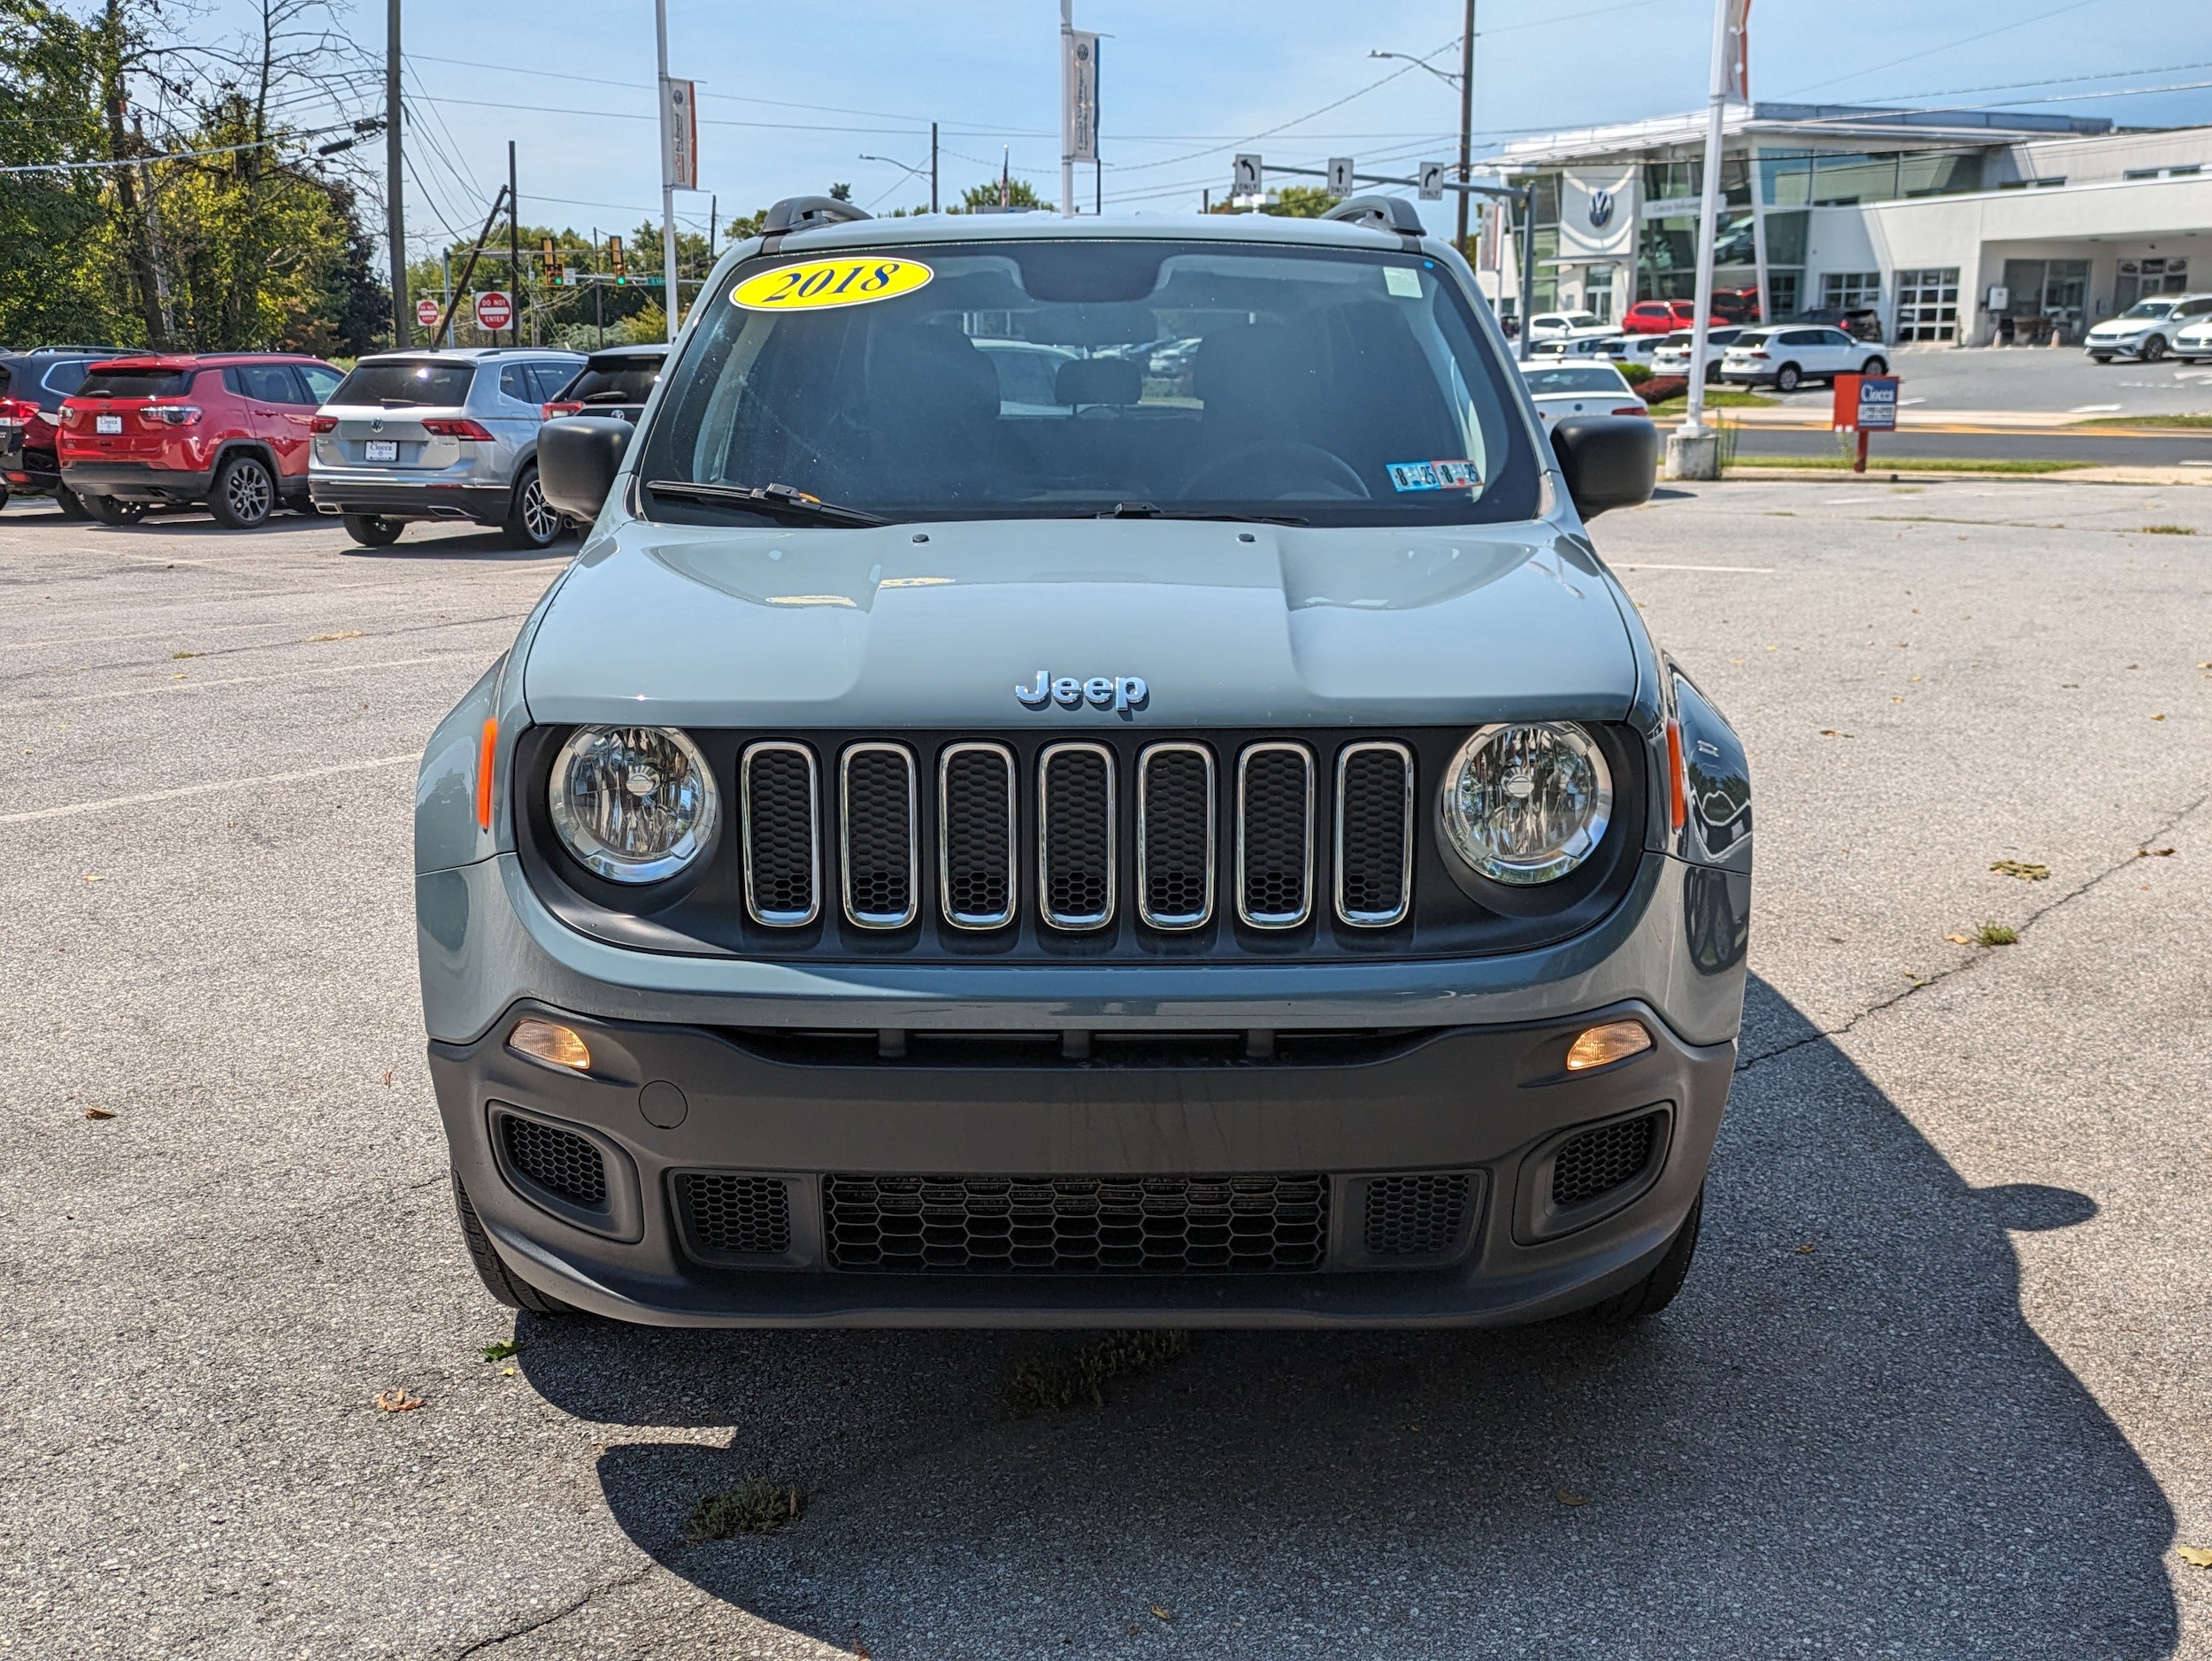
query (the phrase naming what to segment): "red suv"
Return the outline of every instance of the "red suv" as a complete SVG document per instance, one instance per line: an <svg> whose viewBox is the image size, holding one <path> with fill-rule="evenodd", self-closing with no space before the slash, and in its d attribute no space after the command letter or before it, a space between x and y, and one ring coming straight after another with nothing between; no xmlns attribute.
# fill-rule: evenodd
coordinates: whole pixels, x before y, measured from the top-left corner
<svg viewBox="0 0 2212 1661"><path fill-rule="evenodd" d="M1640 302L1631 306L1622 319L1621 328L1625 335L1666 334L1694 327L1696 307L1692 300L1678 299ZM1712 327L1724 327L1724 320L1717 315L1709 319Z"/></svg>
<svg viewBox="0 0 2212 1661"><path fill-rule="evenodd" d="M258 526L282 504L310 512L307 476L313 412L343 379L341 371L304 355L242 354L142 355L94 365L75 394L62 403L58 450L62 480L96 520L116 525L134 523L152 506L204 503L219 523L236 529Z"/></svg>

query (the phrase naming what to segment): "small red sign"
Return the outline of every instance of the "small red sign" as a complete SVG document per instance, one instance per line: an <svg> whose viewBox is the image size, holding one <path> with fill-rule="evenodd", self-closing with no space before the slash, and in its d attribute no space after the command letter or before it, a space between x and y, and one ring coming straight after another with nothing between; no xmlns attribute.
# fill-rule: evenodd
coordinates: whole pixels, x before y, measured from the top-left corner
<svg viewBox="0 0 2212 1661"><path fill-rule="evenodd" d="M488 332L497 332L507 328L513 320L513 306L509 294L499 291L488 291L477 295L474 304L475 317L479 327Z"/></svg>
<svg viewBox="0 0 2212 1661"><path fill-rule="evenodd" d="M434 327L438 321L442 311L441 304L436 299L426 296L417 302L415 314L419 326L426 328Z"/></svg>

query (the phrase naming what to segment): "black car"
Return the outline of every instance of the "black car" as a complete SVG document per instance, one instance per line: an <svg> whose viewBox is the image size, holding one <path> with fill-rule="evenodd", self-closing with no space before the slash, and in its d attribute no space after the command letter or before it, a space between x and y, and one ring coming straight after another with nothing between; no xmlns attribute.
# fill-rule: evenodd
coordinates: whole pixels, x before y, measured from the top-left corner
<svg viewBox="0 0 2212 1661"><path fill-rule="evenodd" d="M80 388L91 365L124 355L123 349L101 346L59 345L0 352L0 506L14 493L52 495L65 514L78 519L88 517L74 494L61 483L57 451L60 405Z"/></svg>
<svg viewBox="0 0 2212 1661"><path fill-rule="evenodd" d="M1838 328L1859 340L1878 342L1882 341L1883 334L1878 310L1871 307L1817 307L1798 312L1786 320L1793 325L1822 326Z"/></svg>
<svg viewBox="0 0 2212 1661"><path fill-rule="evenodd" d="M609 415L635 423L657 381L670 349L665 343L608 348L591 354L583 368L542 408L546 419L579 415Z"/></svg>

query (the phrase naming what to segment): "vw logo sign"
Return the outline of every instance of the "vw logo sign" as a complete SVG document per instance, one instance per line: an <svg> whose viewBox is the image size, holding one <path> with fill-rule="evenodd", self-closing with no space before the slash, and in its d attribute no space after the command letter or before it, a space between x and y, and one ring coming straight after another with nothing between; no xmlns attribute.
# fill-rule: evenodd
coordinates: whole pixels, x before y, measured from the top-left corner
<svg viewBox="0 0 2212 1661"><path fill-rule="evenodd" d="M1591 191L1589 199L1588 219L1593 229L1601 229L1609 223L1612 216L1615 204L1612 193L1602 188Z"/></svg>

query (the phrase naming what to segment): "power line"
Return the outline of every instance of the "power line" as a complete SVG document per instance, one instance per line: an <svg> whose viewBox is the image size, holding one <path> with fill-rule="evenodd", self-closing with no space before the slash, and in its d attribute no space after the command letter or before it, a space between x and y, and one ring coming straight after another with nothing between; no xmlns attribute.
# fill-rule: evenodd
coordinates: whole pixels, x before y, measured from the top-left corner
<svg viewBox="0 0 2212 1661"><path fill-rule="evenodd" d="M1862 77L1886 68L1955 50L1956 48L2077 11L2096 3L2096 0L2070 0L2068 4L2030 18L2016 19L1976 34L1815 83L1810 83L1783 96L1790 97Z"/></svg>

